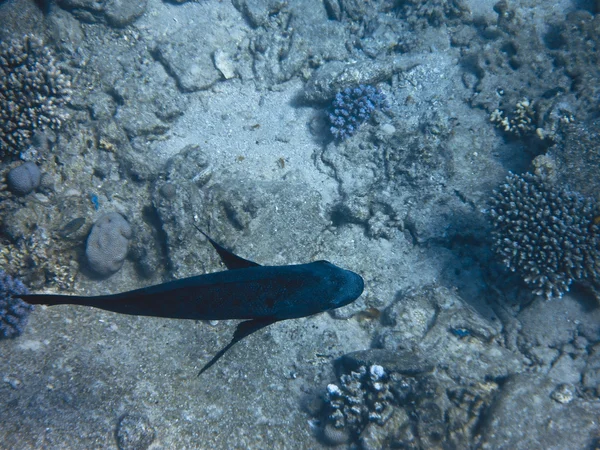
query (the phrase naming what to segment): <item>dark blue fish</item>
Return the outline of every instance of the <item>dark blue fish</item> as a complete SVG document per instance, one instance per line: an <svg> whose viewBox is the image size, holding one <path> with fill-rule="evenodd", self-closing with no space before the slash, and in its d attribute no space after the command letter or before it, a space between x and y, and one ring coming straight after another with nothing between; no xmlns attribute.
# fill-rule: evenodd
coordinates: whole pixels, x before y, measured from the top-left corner
<svg viewBox="0 0 600 450"><path fill-rule="evenodd" d="M326 261L318 261L306 264L281 266L263 266L238 256L218 244L205 233L199 230L211 243L229 270L191 277L117 294L98 296L73 296L48 294L24 295L20 297L27 303L48 305L69 304L89 306L124 314L180 319L211 320L245 319L239 324L230 343L213 357L200 371L199 376L215 363L226 351L243 338L277 321L305 317L347 305L357 299L363 291L364 283L360 275L340 268Z"/></svg>

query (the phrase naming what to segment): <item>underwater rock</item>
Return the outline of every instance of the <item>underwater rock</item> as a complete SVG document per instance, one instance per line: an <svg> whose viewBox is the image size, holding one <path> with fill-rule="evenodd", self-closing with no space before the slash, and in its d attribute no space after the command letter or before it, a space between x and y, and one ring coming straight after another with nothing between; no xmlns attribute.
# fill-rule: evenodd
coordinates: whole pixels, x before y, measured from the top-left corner
<svg viewBox="0 0 600 450"><path fill-rule="evenodd" d="M475 232L474 221L484 223L483 217L466 202L446 188L452 178L456 166L447 150L453 131L453 125L450 120L439 112L418 112L419 128L414 128L410 121L388 123L386 114L375 114L370 122L363 125L364 131L349 139L328 144L321 154L322 161L333 170L335 179L339 182L341 195L338 204L334 207L332 220L338 224L350 222L364 224L370 237L388 239L403 231L409 240L419 244L444 241L450 243L455 236ZM395 130L390 134L390 128Z"/></svg>
<svg viewBox="0 0 600 450"><path fill-rule="evenodd" d="M127 134L132 137L137 136L157 136L165 134L169 130L169 125L165 123L153 112L151 111L139 109L135 107L128 108L123 108L119 111L118 118Z"/></svg>
<svg viewBox="0 0 600 450"><path fill-rule="evenodd" d="M562 139L549 149L544 161L541 156L534 161L534 165L538 162L543 162L551 165L552 171L551 176L558 183L587 196L595 197L600 190L600 178L597 174L600 163L600 119L583 122L578 121L573 124L564 125L560 130L563 135ZM545 169L544 165L540 169Z"/></svg>
<svg viewBox="0 0 600 450"><path fill-rule="evenodd" d="M131 178L135 180L147 180L155 178L160 166L160 160L157 158L148 158L146 154L137 150L132 147L129 137L123 128L113 120L108 120L97 123L97 131L99 139L99 148L108 152L115 152L118 156L119 162Z"/></svg>
<svg viewBox="0 0 600 450"><path fill-rule="evenodd" d="M586 362L586 366L582 373L582 388L591 395L599 399L600 399L600 344L596 343L589 351L590 355Z"/></svg>
<svg viewBox="0 0 600 450"><path fill-rule="evenodd" d="M7 176L7 183L9 190L15 194L15 195L24 196L32 192L39 187L41 179L41 172L38 166L32 162L25 162L25 163L10 170Z"/></svg>
<svg viewBox="0 0 600 450"><path fill-rule="evenodd" d="M122 266L128 252L129 240L132 236L132 230L128 222L119 213L113 212L100 217L95 223L87 240L86 251L86 255L90 268L99 275L108 276L118 271Z"/></svg>
<svg viewBox="0 0 600 450"><path fill-rule="evenodd" d="M444 287L427 286L408 293L400 297L383 312L382 322L387 326L382 329L377 339L379 344L390 351L400 348L410 351L425 360L436 361L437 365L443 365L449 376L474 380L493 379L522 371L523 359L521 355L513 353L496 342L502 332L502 327L497 318L486 319L455 292Z"/></svg>
<svg viewBox="0 0 600 450"><path fill-rule="evenodd" d="M166 40L158 42L153 51L155 57L173 77L182 92L191 92L207 89L221 79L221 74L215 66L212 54L220 48L212 42L212 38L207 41L207 34L195 35L193 30L188 30L184 33L171 36ZM202 41L204 45L191 47L188 44L188 39ZM206 24L210 27L215 25Z"/></svg>
<svg viewBox="0 0 600 450"><path fill-rule="evenodd" d="M246 18L254 29L251 35L250 50L253 58L252 65L254 76L265 87L276 85L298 76L304 78L311 72L313 67L317 67L324 62L343 59L351 53L347 43L352 35L341 22L329 20L326 8L320 0L309 0L301 3L297 2L238 0L234 0L234 5ZM281 34L276 23L282 21L286 22L286 33Z"/></svg>
<svg viewBox="0 0 600 450"><path fill-rule="evenodd" d="M349 86L376 84L383 81L389 80L394 74L408 70L419 64L410 59L404 58L403 60L395 59L390 59L379 62L363 62L351 64L347 64L337 61L327 62L317 70L313 74L306 84L303 94L305 100L311 102L324 102L329 101L335 97L336 92L342 91Z"/></svg>
<svg viewBox="0 0 600 450"><path fill-rule="evenodd" d="M565 351L569 347L587 346L591 343L600 342L600 309L595 304L595 300L577 293L568 293L559 301L546 301L539 297L519 313L517 317L521 327L517 340L518 348L529 358L536 363L538 371L545 372L552 370L559 361L561 353L564 357L574 356L578 359L588 359L576 354L582 351L575 348ZM589 357L588 366L593 366L594 352L589 350ZM569 361L561 361L561 365ZM588 350L581 352L587 354Z"/></svg>
<svg viewBox="0 0 600 450"><path fill-rule="evenodd" d="M431 372L434 366L409 352L392 352L382 349L368 349L345 354L340 361L344 368L348 370L356 370L362 366L378 366L387 368L387 370L399 373L405 375L414 376Z"/></svg>
<svg viewBox="0 0 600 450"><path fill-rule="evenodd" d="M348 354L339 359L337 368L338 382L329 384L326 389L324 408L322 412L322 440L331 445L338 445L343 443L358 444L358 448L366 450L385 448L441 448L442 441L450 448L466 448L476 435L478 418L491 402L498 385L492 382L475 383L448 377L443 370L443 365L433 372L434 360L429 361L416 357L410 352L403 352L372 349ZM381 361L380 365L371 361Z"/></svg>
<svg viewBox="0 0 600 450"><path fill-rule="evenodd" d="M600 403L583 400L579 398L572 399L568 402L559 402L554 398L561 388L552 382L539 376L530 374L522 374L510 377L504 385L491 406L482 423L480 448L485 449L508 448L518 450L535 448L554 449L581 449L594 448L594 442L597 446L598 416L600 412Z"/></svg>
<svg viewBox="0 0 600 450"><path fill-rule="evenodd" d="M496 19L481 21L478 32L468 37L456 39L453 45L463 48L461 65L465 73L463 81L471 79L464 84L473 90L470 101L473 106L483 108L495 116L502 115L506 125L519 114L517 104L528 98L531 108L531 116L534 120L529 133L524 134L529 148L536 144L546 145L562 134L556 129L560 122L570 123L575 117L578 123L597 118L599 91L598 23L600 19L581 6L548 22L529 20L526 11L513 2L501 1L495 4ZM577 178L585 175L580 173Z"/></svg>
<svg viewBox="0 0 600 450"><path fill-rule="evenodd" d="M168 243L168 252L169 263L177 277L193 276L209 268L213 253L193 225L194 221L202 228L208 229L213 237L231 250L235 250L235 243L240 240L247 249L256 244L248 239L249 234L260 238L260 244L252 248L255 262L273 264L286 264L292 261L303 262L314 257L316 235L326 224L320 211L321 197L315 189L303 183L291 183L287 181L257 181L214 174L207 152L194 144L186 147L167 162L162 174L156 182L153 203ZM280 260L273 260L274 255Z"/></svg>
<svg viewBox="0 0 600 450"><path fill-rule="evenodd" d="M117 443L119 450L144 450L148 449L155 439L155 431L147 417L139 414L131 414L127 413L120 418L116 432Z"/></svg>
<svg viewBox="0 0 600 450"><path fill-rule="evenodd" d="M218 49L213 55L215 67L221 72L223 78L227 80L233 78L236 74L234 65L231 56L227 53Z"/></svg>
<svg viewBox="0 0 600 450"><path fill-rule="evenodd" d="M109 0L105 3L104 12L107 22L107 23L115 27L123 27L133 22L145 12L147 4L147 0L139 0L135 1L125 0Z"/></svg>
<svg viewBox="0 0 600 450"><path fill-rule="evenodd" d="M235 0L232 2L236 9L243 13L245 17L253 27L259 27L264 25L268 21L269 15L284 8L286 6L286 2L282 0Z"/></svg>
<svg viewBox="0 0 600 450"><path fill-rule="evenodd" d="M72 13L78 19L83 22L94 23L98 22L105 23L117 27L123 27L131 23L145 12L147 4L147 0L130 1L126 0L111 0L99 2L95 0L58 0L59 6Z"/></svg>

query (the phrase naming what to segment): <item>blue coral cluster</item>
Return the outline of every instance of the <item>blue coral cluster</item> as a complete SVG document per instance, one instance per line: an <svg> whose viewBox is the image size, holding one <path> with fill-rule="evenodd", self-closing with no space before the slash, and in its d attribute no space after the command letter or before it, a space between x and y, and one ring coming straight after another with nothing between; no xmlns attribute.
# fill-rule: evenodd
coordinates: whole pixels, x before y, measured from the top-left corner
<svg viewBox="0 0 600 450"><path fill-rule="evenodd" d="M28 294L28 290L20 280L13 278L0 269L0 338L10 338L15 337L21 334L27 322L28 316L33 307L20 299L19 296Z"/></svg>
<svg viewBox="0 0 600 450"><path fill-rule="evenodd" d="M385 109L388 107L385 96L377 87L362 84L354 88L347 88L342 91L337 93L332 105L329 115L329 120L331 124L330 130L332 134L336 139L341 141L355 134L361 124L367 121L376 109Z"/></svg>

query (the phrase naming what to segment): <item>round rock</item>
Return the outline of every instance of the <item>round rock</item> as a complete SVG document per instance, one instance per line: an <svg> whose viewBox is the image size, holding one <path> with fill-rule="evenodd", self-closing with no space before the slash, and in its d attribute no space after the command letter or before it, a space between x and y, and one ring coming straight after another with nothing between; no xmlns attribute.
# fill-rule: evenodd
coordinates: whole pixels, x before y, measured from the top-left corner
<svg viewBox="0 0 600 450"><path fill-rule="evenodd" d="M40 185L41 177L41 172L37 165L32 162L25 162L25 163L10 170L7 176L8 189L16 195L23 196L28 194L36 189Z"/></svg>
<svg viewBox="0 0 600 450"><path fill-rule="evenodd" d="M86 251L86 255L90 268L99 275L108 276L118 271L122 266L128 252L129 242L132 236L132 230L125 218L118 213L114 212L105 215L99 218L94 225L87 240Z"/></svg>

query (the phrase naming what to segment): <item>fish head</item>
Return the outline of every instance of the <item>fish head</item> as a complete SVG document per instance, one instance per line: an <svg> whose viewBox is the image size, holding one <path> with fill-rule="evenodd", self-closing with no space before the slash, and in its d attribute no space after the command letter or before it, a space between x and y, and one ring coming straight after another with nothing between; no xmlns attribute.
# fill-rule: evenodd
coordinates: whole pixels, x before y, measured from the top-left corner
<svg viewBox="0 0 600 450"><path fill-rule="evenodd" d="M328 296L327 303L328 301L327 310L338 308L350 304L360 297L364 289L364 279L358 274L349 270L343 269L325 260L314 262L322 266L323 271L327 273L327 278L331 288L332 295Z"/></svg>

